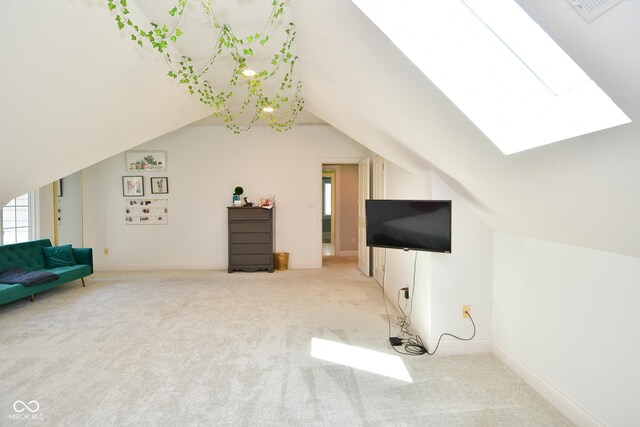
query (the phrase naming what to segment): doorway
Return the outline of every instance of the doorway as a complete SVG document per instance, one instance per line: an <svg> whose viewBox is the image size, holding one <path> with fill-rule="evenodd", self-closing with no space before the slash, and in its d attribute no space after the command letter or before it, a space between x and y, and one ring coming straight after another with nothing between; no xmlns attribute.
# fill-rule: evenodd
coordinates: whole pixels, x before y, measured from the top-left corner
<svg viewBox="0 0 640 427"><path fill-rule="evenodd" d="M322 201L321 205L322 237L322 257L356 257L358 253L358 194L359 190L358 171L358 164L322 164Z"/></svg>

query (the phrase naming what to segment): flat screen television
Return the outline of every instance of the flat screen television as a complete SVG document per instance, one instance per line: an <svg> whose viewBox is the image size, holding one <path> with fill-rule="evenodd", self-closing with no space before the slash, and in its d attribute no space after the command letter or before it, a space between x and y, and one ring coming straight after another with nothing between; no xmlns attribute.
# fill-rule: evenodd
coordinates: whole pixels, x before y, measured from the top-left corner
<svg viewBox="0 0 640 427"><path fill-rule="evenodd" d="M451 200L366 200L366 236L367 246L373 247L396 248L408 250L416 250L451 253Z"/></svg>

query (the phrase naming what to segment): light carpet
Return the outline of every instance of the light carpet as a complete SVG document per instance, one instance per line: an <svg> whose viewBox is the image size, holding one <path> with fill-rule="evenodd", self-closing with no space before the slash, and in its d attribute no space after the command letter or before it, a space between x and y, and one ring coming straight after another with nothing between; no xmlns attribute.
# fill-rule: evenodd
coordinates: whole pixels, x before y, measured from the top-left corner
<svg viewBox="0 0 640 427"><path fill-rule="evenodd" d="M262 273L228 273L221 271L105 272L88 277L86 289L76 282L39 294L34 303L23 300L0 307L0 425L93 425L346 426L565 426L572 425L492 355L401 357L413 382L407 382L311 357L311 341L314 337L395 355L387 340L387 323L379 285L358 272L353 261L333 257L320 269Z"/></svg>

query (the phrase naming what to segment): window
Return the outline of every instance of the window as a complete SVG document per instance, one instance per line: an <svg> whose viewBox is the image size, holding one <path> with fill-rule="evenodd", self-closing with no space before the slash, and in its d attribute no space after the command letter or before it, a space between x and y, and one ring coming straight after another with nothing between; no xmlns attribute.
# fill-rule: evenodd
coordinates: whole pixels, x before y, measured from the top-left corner
<svg viewBox="0 0 640 427"><path fill-rule="evenodd" d="M331 216L332 212L332 199L331 178L323 178L323 194L324 198L323 202L323 216Z"/></svg>
<svg viewBox="0 0 640 427"><path fill-rule="evenodd" d="M630 122L629 118L615 104L519 5L513 0L410 1L354 0L357 5L422 72L451 99L505 155Z"/></svg>
<svg viewBox="0 0 640 427"><path fill-rule="evenodd" d="M27 241L33 238L33 203L34 197L33 193L28 193L11 200L2 210L2 244L17 243Z"/></svg>

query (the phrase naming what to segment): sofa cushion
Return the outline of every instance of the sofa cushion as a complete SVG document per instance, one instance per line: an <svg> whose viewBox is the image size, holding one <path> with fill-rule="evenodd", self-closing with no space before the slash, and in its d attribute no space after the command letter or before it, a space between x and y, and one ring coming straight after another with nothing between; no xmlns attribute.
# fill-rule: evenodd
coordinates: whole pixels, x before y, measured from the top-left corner
<svg viewBox="0 0 640 427"><path fill-rule="evenodd" d="M0 245L0 270L15 267L30 271L45 268L45 263L42 248L51 246L49 239L38 240L20 243L4 245Z"/></svg>
<svg viewBox="0 0 640 427"><path fill-rule="evenodd" d="M73 266L59 267L52 269L49 271L59 276L58 280L63 283L68 282L82 278L91 274L91 267L87 265L81 264L77 264Z"/></svg>
<svg viewBox="0 0 640 427"><path fill-rule="evenodd" d="M46 268L50 269L52 268L70 266L76 265L72 250L71 245L64 245L60 246L43 247L42 250L44 255Z"/></svg>

